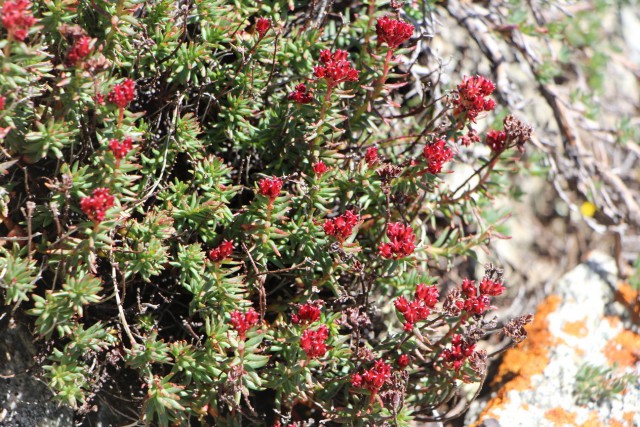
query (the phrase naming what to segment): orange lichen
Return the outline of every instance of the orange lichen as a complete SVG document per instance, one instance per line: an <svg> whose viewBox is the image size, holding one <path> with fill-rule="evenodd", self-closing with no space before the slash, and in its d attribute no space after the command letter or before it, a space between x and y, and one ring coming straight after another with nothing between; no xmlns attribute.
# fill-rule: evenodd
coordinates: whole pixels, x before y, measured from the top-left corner
<svg viewBox="0 0 640 427"><path fill-rule="evenodd" d="M634 333L628 330L622 330L619 334L607 343L604 350L604 353L611 365L616 364L623 367L629 367L634 365L640 358L640 335Z"/></svg>
<svg viewBox="0 0 640 427"><path fill-rule="evenodd" d="M582 319L577 321L564 323L562 331L569 335L575 336L580 338L588 335L588 329L586 325L586 319Z"/></svg>
<svg viewBox="0 0 640 427"><path fill-rule="evenodd" d="M638 291L633 288L627 283L620 283L617 290L622 298L629 304L634 305L637 300L638 296Z"/></svg>
<svg viewBox="0 0 640 427"><path fill-rule="evenodd" d="M577 425L576 422L576 414L572 412L566 411L565 409L558 407L549 410L545 412L544 417L548 420L552 422L554 426L561 427L567 424L573 426Z"/></svg>
<svg viewBox="0 0 640 427"><path fill-rule="evenodd" d="M526 326L528 334L527 340L506 352L493 383L494 386L501 385L498 394L492 400L488 402L485 408L478 418L478 422L470 427L476 426L485 418L491 417L493 411L506 403L508 399L507 394L512 390L523 390L530 387L530 380L532 376L543 372L549 361L548 350L559 341L551 335L548 329L548 316L556 310L562 299L556 295L550 295L540 305L532 323Z"/></svg>
<svg viewBox="0 0 640 427"><path fill-rule="evenodd" d="M631 411L627 412L626 411L623 415L623 420L629 424L627 425L633 425L635 413Z"/></svg>

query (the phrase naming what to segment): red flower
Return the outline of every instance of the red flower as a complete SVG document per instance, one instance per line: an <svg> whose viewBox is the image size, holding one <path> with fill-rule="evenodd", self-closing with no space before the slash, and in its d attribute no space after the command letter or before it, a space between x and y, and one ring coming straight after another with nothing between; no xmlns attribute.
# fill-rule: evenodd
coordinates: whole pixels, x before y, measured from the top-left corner
<svg viewBox="0 0 640 427"><path fill-rule="evenodd" d="M479 286L481 294L485 295L494 296L498 296L502 294L505 290L504 284L500 279L495 281L488 277L484 277L481 282Z"/></svg>
<svg viewBox="0 0 640 427"><path fill-rule="evenodd" d="M353 229L358 223L359 219L359 215L355 214L352 210L347 210L344 214L332 219L326 219L323 228L326 234L336 237L341 242L342 242L352 235Z"/></svg>
<svg viewBox="0 0 640 427"><path fill-rule="evenodd" d="M312 302L304 304L299 306L297 314L292 314L292 322L295 324L310 324L320 319L321 312L321 308L324 301L318 300Z"/></svg>
<svg viewBox="0 0 640 427"><path fill-rule="evenodd" d="M105 217L106 210L114 206L115 198L109 194L109 190L106 188L98 188L93 191L92 196L81 198L81 209L90 219L96 223L103 221Z"/></svg>
<svg viewBox="0 0 640 427"><path fill-rule="evenodd" d="M350 381L353 387L360 388L362 387L363 382L363 378L360 374L356 373L352 375L351 376Z"/></svg>
<svg viewBox="0 0 640 427"><path fill-rule="evenodd" d="M71 66L75 66L90 54L93 48L94 41L92 38L85 36L77 38L73 46L69 51L67 55L67 64Z"/></svg>
<svg viewBox="0 0 640 427"><path fill-rule="evenodd" d="M459 143L464 146L468 146L472 144L480 141L480 138L476 130L472 129L468 131L467 135L461 137Z"/></svg>
<svg viewBox="0 0 640 427"><path fill-rule="evenodd" d="M289 100L299 104L307 104L312 102L313 98L311 94L308 90L305 84L301 83L294 88L296 89L287 96Z"/></svg>
<svg viewBox="0 0 640 427"><path fill-rule="evenodd" d="M414 29L413 25L407 23L401 20L393 19L388 17L378 18L376 25L376 31L378 38L378 45L385 43L393 50L406 41L412 36Z"/></svg>
<svg viewBox="0 0 640 427"><path fill-rule="evenodd" d="M391 376L391 366L379 358L375 363L373 367L365 371L362 375L362 386L371 392L372 396L371 395L372 400L377 393ZM352 385L353 383L353 376L352 378Z"/></svg>
<svg viewBox="0 0 640 427"><path fill-rule="evenodd" d="M109 143L109 147L115 158L119 160L123 159L126 155L133 147L131 138L127 137L121 142L113 138Z"/></svg>
<svg viewBox="0 0 640 427"><path fill-rule="evenodd" d="M438 302L439 296L439 292L436 286L428 286L424 284L418 284L416 288L415 295L415 299L423 301L427 307L433 308Z"/></svg>
<svg viewBox="0 0 640 427"><path fill-rule="evenodd" d="M320 177L327 171L327 167L325 163L322 161L320 161L313 165L314 174L315 172L316 176Z"/></svg>
<svg viewBox="0 0 640 427"><path fill-rule="evenodd" d="M259 318L259 314L252 308L248 310L244 314L237 310L231 313L230 317L231 317L230 321L232 326L237 333L240 339L245 339L247 331L257 324Z"/></svg>
<svg viewBox="0 0 640 427"><path fill-rule="evenodd" d="M467 118L473 122L481 111L492 111L495 107L495 101L484 97L491 95L496 88L493 82L479 75L474 77L465 77L462 83L457 86L458 97L454 101L455 108L453 114L457 117Z"/></svg>
<svg viewBox="0 0 640 427"><path fill-rule="evenodd" d="M419 321L425 320L430 315L430 309L420 300L415 300L410 302L401 296L394 301L394 305L399 312L403 315L405 321L404 324L404 331L411 332L415 324Z"/></svg>
<svg viewBox="0 0 640 427"><path fill-rule="evenodd" d="M15 39L22 41L26 38L29 30L37 21L31 14L29 10L31 6L31 2L27 0L8 0L4 2L0 11L0 17L2 21L2 25L6 28L9 34L12 34Z"/></svg>
<svg viewBox="0 0 640 427"><path fill-rule="evenodd" d="M367 163L369 167L371 167L376 163L378 159L377 152L377 147L373 146L367 149L365 155L365 160Z"/></svg>
<svg viewBox="0 0 640 427"><path fill-rule="evenodd" d="M470 280L466 277L463 281L461 286L462 292L467 298L472 298L476 296L477 296L477 289L475 283L475 281Z"/></svg>
<svg viewBox="0 0 640 427"><path fill-rule="evenodd" d="M445 362L445 365L450 369L459 370L462 366L467 358L473 354L475 347L475 342L470 340L466 340L459 334L455 334L452 338L451 347L443 350L441 355Z"/></svg>
<svg viewBox="0 0 640 427"><path fill-rule="evenodd" d="M270 19L264 18L259 18L256 23L255 27L260 39L264 38L265 35L271 27L271 23Z"/></svg>
<svg viewBox="0 0 640 427"><path fill-rule="evenodd" d="M485 142L491 149L494 153L498 153L503 151L506 147L507 140L506 133L503 131L492 130L487 133L485 138Z"/></svg>
<svg viewBox="0 0 640 427"><path fill-rule="evenodd" d="M392 242L386 243L381 243L379 246L379 252L381 256L388 259L392 258L395 259L405 257L413 253L415 246L415 235L412 228L399 222L394 223L389 223L387 229L387 235Z"/></svg>
<svg viewBox="0 0 640 427"><path fill-rule="evenodd" d="M327 86L332 88L345 81L357 81L358 79L359 71L353 68L347 60L348 54L346 51L338 49L333 54L328 50L322 50L320 53L320 62L324 65L321 65L314 67L314 74L317 78L326 80Z"/></svg>
<svg viewBox="0 0 640 427"><path fill-rule="evenodd" d="M0 111L5 109L6 99L4 96L0 96Z"/></svg>
<svg viewBox="0 0 640 427"><path fill-rule="evenodd" d="M469 298L464 301L464 310L471 314L475 315L479 315L483 314L486 310L490 308L490 300L489 296L485 295L480 295L473 297Z"/></svg>
<svg viewBox="0 0 640 427"><path fill-rule="evenodd" d="M410 357L406 354L403 354L398 357L397 362L398 366L400 369L404 369L409 365L410 361Z"/></svg>
<svg viewBox="0 0 640 427"><path fill-rule="evenodd" d="M312 359L324 356L327 350L326 340L328 339L329 333L328 329L326 325L322 325L316 330L305 330L301 338L300 344L302 349L306 353L308 358Z"/></svg>
<svg viewBox="0 0 640 427"><path fill-rule="evenodd" d="M209 259L214 262L219 262L227 258L232 254L233 250L233 242L225 239L219 246L215 248L210 250L208 254Z"/></svg>
<svg viewBox="0 0 640 427"><path fill-rule="evenodd" d="M135 98L136 92L136 85L134 81L127 78L124 82L120 84L116 84L108 95L107 99L111 103L115 104L120 108L124 108Z"/></svg>
<svg viewBox="0 0 640 427"><path fill-rule="evenodd" d="M275 177L270 178L265 178L259 181L258 185L259 187L259 194L269 197L270 201L273 202L278 196L281 190L283 183L282 179Z"/></svg>
<svg viewBox="0 0 640 427"><path fill-rule="evenodd" d="M445 141L441 139L437 139L436 141L430 144L426 145L423 151L429 173L434 174L441 173L442 169L444 163L452 159L453 155L451 148L447 147Z"/></svg>

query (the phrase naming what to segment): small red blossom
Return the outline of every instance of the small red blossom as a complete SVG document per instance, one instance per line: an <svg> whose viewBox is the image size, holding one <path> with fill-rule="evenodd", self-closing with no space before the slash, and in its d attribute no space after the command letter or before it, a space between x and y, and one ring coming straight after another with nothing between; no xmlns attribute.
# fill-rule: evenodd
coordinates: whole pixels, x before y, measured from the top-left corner
<svg viewBox="0 0 640 427"><path fill-rule="evenodd" d="M105 103L104 99L104 95L100 94L96 94L93 98L97 106L98 105L104 105Z"/></svg>
<svg viewBox="0 0 640 427"><path fill-rule="evenodd" d="M6 0L3 4L0 10L0 19L2 20L2 24L7 30L9 34L13 36L16 40L22 41L27 37L29 29L37 22L29 10L32 4L27 0Z"/></svg>
<svg viewBox="0 0 640 427"><path fill-rule="evenodd" d="M378 38L378 45L385 43L389 46L390 49L394 49L409 39L413 36L414 26L401 20L389 18L390 17L382 17L377 20L376 27L376 31Z"/></svg>
<svg viewBox="0 0 640 427"><path fill-rule="evenodd" d="M360 388L362 387L363 383L363 378L361 374L356 373L352 375L351 376L350 381L353 387Z"/></svg>
<svg viewBox="0 0 640 427"><path fill-rule="evenodd" d="M321 308L323 304L323 300L317 300L299 306L297 314L292 314L292 323L297 324L310 324L314 322L318 321L321 315Z"/></svg>
<svg viewBox="0 0 640 427"><path fill-rule="evenodd" d="M118 161L123 159L126 155L133 147L133 142L131 138L127 136L123 141L119 141L116 139L112 139L109 143L109 148L115 157Z"/></svg>
<svg viewBox="0 0 640 427"><path fill-rule="evenodd" d="M230 316L230 322L232 326L237 333L240 339L245 339L247 331L257 324L259 319L259 315L253 308L249 308L245 313L242 313L238 310L233 311Z"/></svg>
<svg viewBox="0 0 640 427"><path fill-rule="evenodd" d="M103 221L107 210L114 206L115 197L110 194L108 188L96 188L90 197L85 197L81 199L81 208L87 217L96 223Z"/></svg>
<svg viewBox="0 0 640 427"><path fill-rule="evenodd" d="M394 301L394 305L399 312L403 315L405 321L404 324L404 331L411 332L415 324L419 321L425 320L431 312L429 308L420 300L409 301L405 298L401 296Z"/></svg>
<svg viewBox="0 0 640 427"><path fill-rule="evenodd" d="M70 66L74 66L78 64L83 60L90 54L93 49L94 39L87 36L82 36L75 40L74 44L69 51L67 55L67 64Z"/></svg>
<svg viewBox="0 0 640 427"><path fill-rule="evenodd" d="M416 288L414 299L423 301L427 307L432 308L438 303L439 296L439 292L436 286L428 286L424 284L418 284Z"/></svg>
<svg viewBox="0 0 640 427"><path fill-rule="evenodd" d="M365 160L369 167L371 167L377 162L378 158L377 147L373 146L367 149L365 155Z"/></svg>
<svg viewBox="0 0 640 427"><path fill-rule="evenodd" d="M423 154L427 163L427 168L430 174L436 174L441 173L444 163L447 162L453 158L453 152L450 147L446 146L446 142L442 139L437 139L436 141L425 146Z"/></svg>
<svg viewBox="0 0 640 427"><path fill-rule="evenodd" d="M464 301L464 310L473 315L479 315L484 314L490 307L491 309L490 302L491 302L489 296L485 295L480 295L478 296L469 298Z"/></svg>
<svg viewBox="0 0 640 427"><path fill-rule="evenodd" d="M255 27L256 31L261 39L263 38L271 27L271 20L266 18L261 17L257 21Z"/></svg>
<svg viewBox="0 0 640 427"><path fill-rule="evenodd" d="M464 118L474 122L479 113L485 111L492 111L495 107L495 102L491 99L485 99L485 97L491 95L495 89L495 84L491 81L478 75L473 77L465 77L462 83L457 86L458 97L454 101L455 108L453 112L454 116Z"/></svg>
<svg viewBox="0 0 640 427"><path fill-rule="evenodd" d="M288 100L292 101L298 104L307 104L312 102L313 98L310 92L303 82L295 87L295 90L288 95Z"/></svg>
<svg viewBox="0 0 640 427"><path fill-rule="evenodd" d="M397 360L397 364L400 369L405 369L410 363L410 359L409 355L405 354L403 354L399 356Z"/></svg>
<svg viewBox="0 0 640 427"><path fill-rule="evenodd" d="M362 375L356 374L351 376L351 383L356 387L361 387L365 388L371 392L371 402L375 397L375 396L384 385L391 375L391 366L381 359L378 359L372 368L364 371Z"/></svg>
<svg viewBox="0 0 640 427"><path fill-rule="evenodd" d="M358 223L359 219L359 215L355 214L352 210L347 210L345 213L335 218L325 220L323 227L326 234L337 238L340 242L344 242L347 238L351 236L353 229Z"/></svg>
<svg viewBox="0 0 640 427"><path fill-rule="evenodd" d="M6 104L6 98L4 96L0 96L0 111L5 109Z"/></svg>
<svg viewBox="0 0 640 427"><path fill-rule="evenodd" d="M498 153L504 151L507 145L507 137L504 131L491 130L486 134L485 141L486 145L489 146L494 153Z"/></svg>
<svg viewBox="0 0 640 427"><path fill-rule="evenodd" d="M326 82L328 87L332 88L343 82L350 81L358 81L359 71L353 68L347 60L348 54L346 51L338 49L333 54L328 50L322 50L320 53L320 61L323 65L314 66L314 75L319 79L324 79Z"/></svg>
<svg viewBox="0 0 640 427"><path fill-rule="evenodd" d="M415 235L412 228L399 222L389 223L387 227L387 235L391 241L387 243L381 243L379 246L379 254L385 258L395 259L409 256L415 250Z"/></svg>
<svg viewBox="0 0 640 427"><path fill-rule="evenodd" d="M480 137L475 129L470 129L466 135L462 136L461 137L459 143L464 146L468 146L472 144L472 143L476 143L480 141Z"/></svg>
<svg viewBox="0 0 640 427"><path fill-rule="evenodd" d="M494 280L491 278L485 276L482 280L479 286L481 294L485 295L494 296L498 296L502 294L505 290L504 284L501 279Z"/></svg>
<svg viewBox="0 0 640 427"><path fill-rule="evenodd" d="M473 354L475 347L475 343L471 340L466 340L459 334L455 334L452 338L450 347L443 350L441 355L445 362L445 366L450 369L459 370L467 359Z"/></svg>
<svg viewBox="0 0 640 427"><path fill-rule="evenodd" d="M228 258L233 252L233 242L225 239L220 245L215 248L211 249L208 254L209 259L214 262L219 262L223 260Z"/></svg>
<svg viewBox="0 0 640 427"><path fill-rule="evenodd" d="M136 96L136 85L134 81L127 78L124 82L120 84L116 84L108 95L107 98L109 102L114 104L122 109L126 107Z"/></svg>
<svg viewBox="0 0 640 427"><path fill-rule="evenodd" d="M269 197L270 201L273 202L278 196L282 188L283 182L280 178L276 177L269 178L264 178L260 180L258 184L259 188L259 194Z"/></svg>
<svg viewBox="0 0 640 427"><path fill-rule="evenodd" d="M313 170L317 177L321 177L327 170L327 166L326 165L323 161L319 161L313 165Z"/></svg>
<svg viewBox="0 0 640 427"><path fill-rule="evenodd" d="M476 296L477 296L477 289L474 281L467 278L465 278L462 283L461 288L462 292L466 298L472 298Z"/></svg>
<svg viewBox="0 0 640 427"><path fill-rule="evenodd" d="M328 339L329 333L328 329L326 325L322 325L316 330L311 330L309 329L305 330L301 338L300 345L302 349L306 354L309 359L312 359L324 356L327 350L326 340Z"/></svg>

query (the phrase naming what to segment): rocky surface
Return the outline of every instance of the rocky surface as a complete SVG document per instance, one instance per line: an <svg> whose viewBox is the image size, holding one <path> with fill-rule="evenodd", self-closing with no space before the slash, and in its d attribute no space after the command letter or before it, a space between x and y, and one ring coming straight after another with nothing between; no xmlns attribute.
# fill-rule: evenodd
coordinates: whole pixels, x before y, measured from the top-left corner
<svg viewBox="0 0 640 427"><path fill-rule="evenodd" d="M635 297L627 284L617 284L615 261L604 255L595 252L583 263L564 276L556 285L552 294L539 305L533 324L528 327L529 339L505 354L491 388L495 391L488 402L476 402L469 413L465 425L482 426L592 426L640 426L640 384L637 377L628 384L625 390L602 399L577 403L578 375L580 368L587 365L612 371L614 375L640 375L640 336L632 328L632 321L624 322L630 316L624 312L622 303Z"/></svg>
<svg viewBox="0 0 640 427"><path fill-rule="evenodd" d="M36 352L32 342L32 337L28 330L13 318L9 320L6 313L0 316L0 427L65 427L73 425L73 414L70 409L59 407L53 400L53 396L46 384L37 380L31 372L33 357Z"/></svg>

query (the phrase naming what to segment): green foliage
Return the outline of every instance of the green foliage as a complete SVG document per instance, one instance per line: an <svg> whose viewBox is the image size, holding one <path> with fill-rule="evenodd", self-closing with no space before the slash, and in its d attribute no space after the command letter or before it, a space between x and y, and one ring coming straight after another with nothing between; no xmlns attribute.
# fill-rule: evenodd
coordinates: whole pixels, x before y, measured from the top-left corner
<svg viewBox="0 0 640 427"><path fill-rule="evenodd" d="M601 402L605 400L610 400L613 396L623 394L630 384L637 384L640 380L640 376L632 373L617 373L615 367L597 366L586 364L579 368L576 378L576 383L574 395L578 404L584 405L590 402Z"/></svg>
<svg viewBox="0 0 640 427"><path fill-rule="evenodd" d="M509 179L526 163L524 143L510 134L502 148L493 150L478 141L470 146L460 143L478 124L454 109L463 76L451 76L449 86L434 76L417 81L408 69L417 36L391 51L375 32L376 19L394 12L385 4L355 2L350 8L315 17L307 2L290 0L106 1L38 0L30 9L38 21L22 42L9 26L1 29L0 94L7 101L0 115L1 158L0 220L13 247L0 249L0 285L5 304L23 309L33 317L35 335L51 349L41 372L59 400L83 413L96 402L108 372L116 383L145 384L145 401L135 408L146 425L189 425L196 422L234 426L286 423L311 406L315 421L365 426L391 422L402 426L448 403L462 382L480 382L486 373L474 345L485 333L489 294L479 308L458 306L474 300L470 293L453 302L457 288L448 278L453 265L473 271L475 252L508 231L501 225L508 212L494 209L492 199L500 195L518 196ZM320 77L321 51L343 49L347 57L339 68L359 71L341 83ZM414 323L399 307L400 297L411 300L422 285L438 287L440 294ZM371 369L379 359L393 370L378 386L357 386L357 376ZM441 139L450 151L436 170L423 151ZM306 303L321 313L308 323L291 320ZM406 6L407 20L440 10L436 2L426 2L424 11ZM500 126L509 111L494 114L488 109L475 119ZM468 354L456 361L455 337L466 337ZM558 74L554 64L546 62L537 77L548 80ZM399 246L392 234L396 224L409 227ZM310 102L290 100L303 82ZM259 18L269 18L271 26L262 36L257 28ZM340 223L349 210L355 219L346 232ZM404 98L413 85L435 88ZM311 335L327 332L323 342L309 344ZM502 283L501 275L492 270L487 277ZM410 355L410 364L403 368L397 360ZM593 73L604 58L594 58ZM333 219L339 232L327 231ZM277 192L264 187L278 182Z"/></svg>

